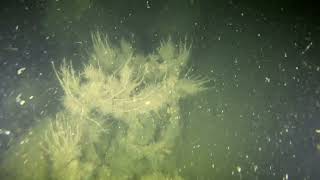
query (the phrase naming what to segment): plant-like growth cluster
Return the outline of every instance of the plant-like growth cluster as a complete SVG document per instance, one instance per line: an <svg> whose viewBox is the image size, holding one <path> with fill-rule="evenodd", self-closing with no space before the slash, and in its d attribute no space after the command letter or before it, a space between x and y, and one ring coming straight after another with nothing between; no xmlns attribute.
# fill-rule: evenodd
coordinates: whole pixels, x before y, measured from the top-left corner
<svg viewBox="0 0 320 180"><path fill-rule="evenodd" d="M160 47L154 52L148 55L138 54L127 41L121 40L118 46L113 46L109 43L108 38L95 32L92 36L93 42L93 51L86 66L77 72L70 63L64 62L59 69L53 68L64 91L63 102L64 110L58 113L55 118L45 121L39 131L29 138L34 139L33 143L17 153L13 152L19 147L14 147L5 162L16 161L20 159L24 160L24 155L29 153L38 153L43 157L41 161L29 163L41 163L45 165L42 169L47 172L47 178L56 179L132 179L136 178L149 179L156 176L160 179L167 179L171 176L175 179L183 179L172 172L164 172L163 163L173 150L176 139L180 134L181 124L181 114L178 101L183 97L197 93L205 89L206 80L191 75L187 65L190 54L190 47L186 42L174 43L171 39L161 42ZM14 167L8 166L5 172L10 172ZM26 176L21 175L20 179L27 179ZM35 149L33 152L27 149ZM23 168L31 168L27 166Z"/></svg>

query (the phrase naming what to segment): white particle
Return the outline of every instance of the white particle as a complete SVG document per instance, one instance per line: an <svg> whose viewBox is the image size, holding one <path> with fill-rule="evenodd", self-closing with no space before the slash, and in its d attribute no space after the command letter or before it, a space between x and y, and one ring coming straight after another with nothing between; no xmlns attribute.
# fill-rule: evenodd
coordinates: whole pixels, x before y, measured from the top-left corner
<svg viewBox="0 0 320 180"><path fill-rule="evenodd" d="M20 105L24 105L26 102L26 101L21 99L22 95L20 92L16 98L16 102L20 104Z"/></svg>
<svg viewBox="0 0 320 180"><path fill-rule="evenodd" d="M16 98L16 102L20 102L21 101L21 97L22 95L23 94L19 93Z"/></svg>
<svg viewBox="0 0 320 180"><path fill-rule="evenodd" d="M26 69L27 68L23 67L17 70L17 75L19 75L23 73Z"/></svg>
<svg viewBox="0 0 320 180"><path fill-rule="evenodd" d="M24 99L23 101L22 99L20 102L20 105L24 105L25 103Z"/></svg>
<svg viewBox="0 0 320 180"><path fill-rule="evenodd" d="M237 169L238 173L241 173L241 167L239 166L237 166Z"/></svg>
<svg viewBox="0 0 320 180"><path fill-rule="evenodd" d="M150 1L146 1L146 6L148 9L151 8L150 3Z"/></svg>
<svg viewBox="0 0 320 180"><path fill-rule="evenodd" d="M316 133L320 134L320 129L316 129L315 131Z"/></svg>
<svg viewBox="0 0 320 180"><path fill-rule="evenodd" d="M270 83L271 79L269 77L265 77L265 82Z"/></svg>
<svg viewBox="0 0 320 180"><path fill-rule="evenodd" d="M1 129L0 130L0 135L4 134L5 135L10 135L11 132L9 130Z"/></svg>
<svg viewBox="0 0 320 180"><path fill-rule="evenodd" d="M304 52L303 50L301 54L304 54L309 50L313 43L311 41L306 47L304 50Z"/></svg>

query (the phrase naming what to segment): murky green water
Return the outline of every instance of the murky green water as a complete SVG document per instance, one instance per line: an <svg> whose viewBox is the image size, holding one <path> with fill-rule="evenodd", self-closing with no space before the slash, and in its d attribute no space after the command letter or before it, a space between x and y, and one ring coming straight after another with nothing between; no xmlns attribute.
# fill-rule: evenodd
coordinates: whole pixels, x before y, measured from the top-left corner
<svg viewBox="0 0 320 180"><path fill-rule="evenodd" d="M241 2L170 1L104 1L74 0L69 1L39 1L29 2L21 1L4 3L0 10L0 125L1 179L193 179L316 179L320 176L318 170L319 165L320 65L317 59L319 55L319 22L307 13L307 5L296 8L297 2L269 3L263 8L255 2ZM91 34L101 32L102 44L91 39ZM60 68L65 57L66 69ZM108 39L110 48L106 47L104 39ZM74 77L79 78L77 83L71 84ZM189 53L188 59L183 56L185 51ZM57 77L52 64L56 67Z"/></svg>

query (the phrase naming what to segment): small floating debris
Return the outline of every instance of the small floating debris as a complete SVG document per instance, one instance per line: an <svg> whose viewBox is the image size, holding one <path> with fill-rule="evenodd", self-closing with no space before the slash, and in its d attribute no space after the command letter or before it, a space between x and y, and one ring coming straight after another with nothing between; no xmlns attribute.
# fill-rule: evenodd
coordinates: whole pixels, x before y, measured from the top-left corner
<svg viewBox="0 0 320 180"><path fill-rule="evenodd" d="M26 69L27 68L23 67L17 70L17 75L19 75L23 73Z"/></svg>
<svg viewBox="0 0 320 180"><path fill-rule="evenodd" d="M313 44L311 41L302 52L301 54L305 54L311 47Z"/></svg>
<svg viewBox="0 0 320 180"><path fill-rule="evenodd" d="M213 162L211 166L213 170L215 168L215 164Z"/></svg>
<svg viewBox="0 0 320 180"><path fill-rule="evenodd" d="M0 130L0 135L10 135L11 133L9 130L1 129Z"/></svg>
<svg viewBox="0 0 320 180"><path fill-rule="evenodd" d="M25 100L21 100L20 103L21 106L25 104L27 102Z"/></svg>
<svg viewBox="0 0 320 180"><path fill-rule="evenodd" d="M239 174L240 172L241 174L241 168L242 167L238 166L236 168Z"/></svg>
<svg viewBox="0 0 320 180"><path fill-rule="evenodd" d="M16 97L16 102L20 104L21 106L25 104L27 102L25 100L21 99L22 94L21 93L17 95L19 96Z"/></svg>
<svg viewBox="0 0 320 180"><path fill-rule="evenodd" d="M15 52L19 50L18 48L14 47L7 47L2 49L5 49L3 50L10 51L14 51Z"/></svg>
<svg viewBox="0 0 320 180"><path fill-rule="evenodd" d="M270 83L271 79L270 77L265 77L265 82Z"/></svg>

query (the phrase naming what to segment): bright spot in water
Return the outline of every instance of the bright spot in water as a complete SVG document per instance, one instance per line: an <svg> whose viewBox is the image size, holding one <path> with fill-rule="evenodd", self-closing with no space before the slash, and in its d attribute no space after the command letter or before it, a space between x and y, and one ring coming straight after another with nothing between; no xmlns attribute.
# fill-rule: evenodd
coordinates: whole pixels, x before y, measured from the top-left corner
<svg viewBox="0 0 320 180"><path fill-rule="evenodd" d="M20 102L21 100L21 98L22 94L20 92L16 98L16 102Z"/></svg>
<svg viewBox="0 0 320 180"><path fill-rule="evenodd" d="M265 77L265 82L270 83L271 79L269 77Z"/></svg>
<svg viewBox="0 0 320 180"><path fill-rule="evenodd" d="M22 94L20 92L16 98L16 102L20 104L21 105L23 105L27 102L25 100L21 99Z"/></svg>
<svg viewBox="0 0 320 180"><path fill-rule="evenodd" d="M0 134L5 135L10 135L11 132L9 130L1 129L0 130Z"/></svg>
<svg viewBox="0 0 320 180"><path fill-rule="evenodd" d="M25 103L24 99L23 101L22 99L20 102L20 105L24 105Z"/></svg>
<svg viewBox="0 0 320 180"><path fill-rule="evenodd" d="M148 9L151 8L150 3L151 2L147 0L146 2L146 6Z"/></svg>
<svg viewBox="0 0 320 180"><path fill-rule="evenodd" d="M239 166L235 167L237 168L238 173L241 173L241 167Z"/></svg>
<svg viewBox="0 0 320 180"><path fill-rule="evenodd" d="M146 101L145 104L145 105L149 105L151 102L150 101Z"/></svg>
<svg viewBox="0 0 320 180"><path fill-rule="evenodd" d="M301 54L305 54L311 47L313 43L311 41L306 47L304 50L304 52L303 50Z"/></svg>
<svg viewBox="0 0 320 180"><path fill-rule="evenodd" d="M19 75L23 73L26 69L25 67L21 68L17 70L17 75Z"/></svg>

